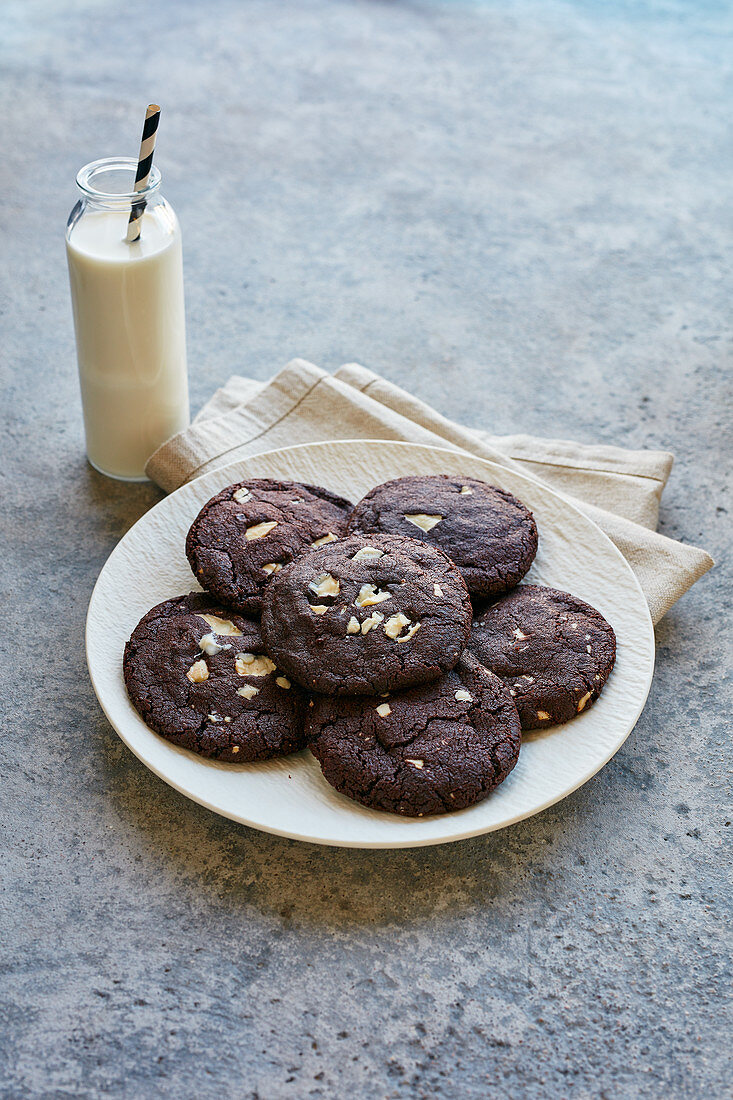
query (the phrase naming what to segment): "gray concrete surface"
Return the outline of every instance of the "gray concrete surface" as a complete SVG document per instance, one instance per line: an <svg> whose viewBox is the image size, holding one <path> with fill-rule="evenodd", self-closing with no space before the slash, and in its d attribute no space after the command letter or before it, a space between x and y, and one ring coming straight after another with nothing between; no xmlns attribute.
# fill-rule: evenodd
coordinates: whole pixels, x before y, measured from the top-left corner
<svg viewBox="0 0 733 1100"><path fill-rule="evenodd" d="M630 740L597 778L555 808L499 834L439 849L385 853L327 850L256 834L189 803L143 769L117 738L98 708L85 671L82 628L95 575L118 539L160 496L154 488L114 485L85 466L63 245L76 168L95 156L135 151L142 110L150 98L164 105L159 155L167 192L184 225L193 407L235 370L264 378L296 353L328 367L356 358L472 425L674 449L678 460L662 511L662 530L725 555L727 510L724 411L730 360L731 7L711 2L345 2L5 0L0 11L2 114L2 506L5 607L2 633L2 997L0 1094L4 1097L239 1098L713 1098L729 1095L725 847L730 697L723 682L728 622L723 563L684 598L658 629L658 668L649 703Z"/></svg>

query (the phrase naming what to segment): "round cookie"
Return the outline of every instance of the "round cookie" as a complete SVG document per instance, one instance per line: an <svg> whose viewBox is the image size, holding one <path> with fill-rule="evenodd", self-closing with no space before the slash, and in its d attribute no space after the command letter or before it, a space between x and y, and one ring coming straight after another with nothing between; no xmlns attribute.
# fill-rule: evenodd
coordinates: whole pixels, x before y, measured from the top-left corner
<svg viewBox="0 0 733 1100"><path fill-rule="evenodd" d="M466 644L470 630L471 604L462 575L442 551L413 539L386 535L356 535L305 553L276 575L265 591L261 627L267 651L283 670L305 688L330 694L373 694L430 681L455 665Z"/></svg>
<svg viewBox="0 0 733 1100"><path fill-rule="evenodd" d="M219 600L244 613L258 613L261 607L262 591L274 574L304 550L331 541L343 534L351 506L349 502L320 487L262 478L236 483L225 488L206 503L192 524L186 540L186 554L197 581Z"/></svg>
<svg viewBox="0 0 733 1100"><path fill-rule="evenodd" d="M126 686L132 703L148 725L171 742L206 757L238 763L262 760L294 752L305 746L303 724L305 697L278 669L264 652L258 623L218 606L205 594L195 593L166 601L151 609L136 627L125 648L123 669Z"/></svg>
<svg viewBox="0 0 733 1100"><path fill-rule="evenodd" d="M509 492L475 479L441 475L401 477L376 486L354 508L348 526L348 533L377 531L414 537L441 548L460 569L472 596L484 597L506 591L516 585L529 569L537 551L538 535L533 515L526 506Z"/></svg>
<svg viewBox="0 0 733 1100"><path fill-rule="evenodd" d="M466 653L457 666L438 681L379 699L371 697L313 697L306 724L310 750L320 763L325 778L336 790L371 808L412 816L442 813L465 808L484 799L510 773L518 758L522 735L518 715L505 684Z"/></svg>
<svg viewBox="0 0 733 1100"><path fill-rule="evenodd" d="M617 642L612 627L596 609L570 594L542 586L522 585L483 611L474 622L469 647L481 663L498 675L507 683L519 711L523 729L528 730L566 722L588 708L598 697L614 665Z"/></svg>

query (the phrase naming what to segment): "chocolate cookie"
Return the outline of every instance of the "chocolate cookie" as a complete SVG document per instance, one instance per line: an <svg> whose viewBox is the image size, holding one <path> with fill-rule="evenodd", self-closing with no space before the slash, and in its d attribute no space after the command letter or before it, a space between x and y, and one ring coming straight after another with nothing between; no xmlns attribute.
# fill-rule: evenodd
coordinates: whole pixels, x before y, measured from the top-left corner
<svg viewBox="0 0 733 1100"><path fill-rule="evenodd" d="M598 697L614 665L616 648L615 632L602 615L590 605L567 593L536 585L522 585L487 608L474 621L469 648L481 662L507 683L519 711L523 729L528 730L566 722L589 707Z"/></svg>
<svg viewBox="0 0 733 1100"><path fill-rule="evenodd" d="M420 816L459 810L484 799L512 770L520 753L521 733L517 711L503 682L483 667L467 653L453 670L435 682L379 699L371 697L314 697L307 720L309 747L318 760L326 780L342 794L373 808L410 816Z"/></svg>
<svg viewBox="0 0 733 1100"><path fill-rule="evenodd" d="M413 539L386 535L356 535L303 554L275 576L263 595L262 634L268 651L289 676L308 689L333 694L375 694L432 680L456 664L470 632L471 607L468 592L459 571L442 551Z"/></svg>
<svg viewBox="0 0 733 1100"><path fill-rule="evenodd" d="M351 506L349 502L319 487L264 479L252 479L226 487L206 503L192 524L186 540L186 553L193 572L201 585L218 599L244 613L258 613L261 606L262 591L272 576L304 550L332 541L343 533Z"/></svg>
<svg viewBox="0 0 733 1100"><path fill-rule="evenodd" d="M207 595L196 593L164 601L146 614L135 629L126 646L124 656L124 678L131 701L146 723L155 731L177 745L217 760L237 763L261 760L297 751L304 746L303 719L305 697L278 669L264 652L258 623L218 606Z"/></svg>
<svg viewBox="0 0 733 1100"><path fill-rule="evenodd" d="M440 476L412 476L395 479L374 487L355 507L349 522L348 533L374 531L411 536L441 548L460 568L471 595L483 597L506 591L516 585L529 569L537 551L538 535L533 515L524 504L507 491L475 479Z"/></svg>

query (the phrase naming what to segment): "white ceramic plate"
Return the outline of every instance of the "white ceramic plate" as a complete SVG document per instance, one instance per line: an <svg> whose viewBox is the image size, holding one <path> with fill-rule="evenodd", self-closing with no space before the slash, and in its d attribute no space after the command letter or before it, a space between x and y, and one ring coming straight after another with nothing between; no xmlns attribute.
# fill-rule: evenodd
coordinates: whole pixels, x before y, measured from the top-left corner
<svg viewBox="0 0 733 1100"><path fill-rule="evenodd" d="M116 546L100 574L89 605L86 638L88 665L99 703L122 739L146 766L180 792L221 815L268 832L317 843L368 848L394 848L449 842L495 830L527 817L562 799L596 774L625 741L644 706L654 669L654 635L647 604L630 566L602 531L565 499L521 474L458 452L400 442L354 440L308 444L262 454L224 467L181 488L146 513ZM369 810L336 793L322 778L318 764L307 752L281 760L245 765L213 763L172 745L148 729L129 702L121 673L124 644L142 615L156 603L197 588L183 549L186 532L203 503L227 484L250 477L269 477L321 484L354 501L375 485L399 475L448 473L479 478L506 488L526 503L535 514L540 534L539 553L526 580L567 590L597 607L616 629L618 647L617 664L598 703L566 725L526 735L518 764L505 782L481 804L453 814L414 820Z"/></svg>

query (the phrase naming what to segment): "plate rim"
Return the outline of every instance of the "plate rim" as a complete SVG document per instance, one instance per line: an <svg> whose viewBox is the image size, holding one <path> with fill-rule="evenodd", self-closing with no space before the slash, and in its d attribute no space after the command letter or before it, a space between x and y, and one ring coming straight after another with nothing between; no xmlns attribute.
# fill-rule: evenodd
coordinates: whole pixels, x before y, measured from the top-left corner
<svg viewBox="0 0 733 1100"><path fill-rule="evenodd" d="M159 779L185 797L223 818L267 834L319 846L368 850L395 850L455 843L502 830L545 811L571 795L601 771L623 746L634 729L646 704L654 675L656 659L654 626L648 604L639 580L625 557L607 534L568 495L549 486L539 479L512 466L508 468L512 475L539 486L542 490L559 499L592 526L631 578L645 612L649 661L648 673L638 708L624 736L601 761L569 788L527 811L518 813L499 823L466 829L450 836L363 842L357 839L326 839L255 822L244 815L224 811L201 796L192 792L146 759L128 739L109 714L95 679L90 640L92 611L103 574L111 561L131 537L138 524L156 509L200 480L217 479L234 468L272 455L285 456L294 451L310 451L329 445L347 446L351 444L407 448L411 450L450 455L453 459L460 454L489 468L503 469L502 464L461 449L392 439L341 438L289 445L256 453L215 468L202 476L188 481L147 509L117 542L103 563L91 592L85 622L85 654L88 673L99 706L118 737L140 762ZM389 814L402 823L411 820ZM159 736L148 727L151 737ZM304 749L295 758L308 750Z"/></svg>

